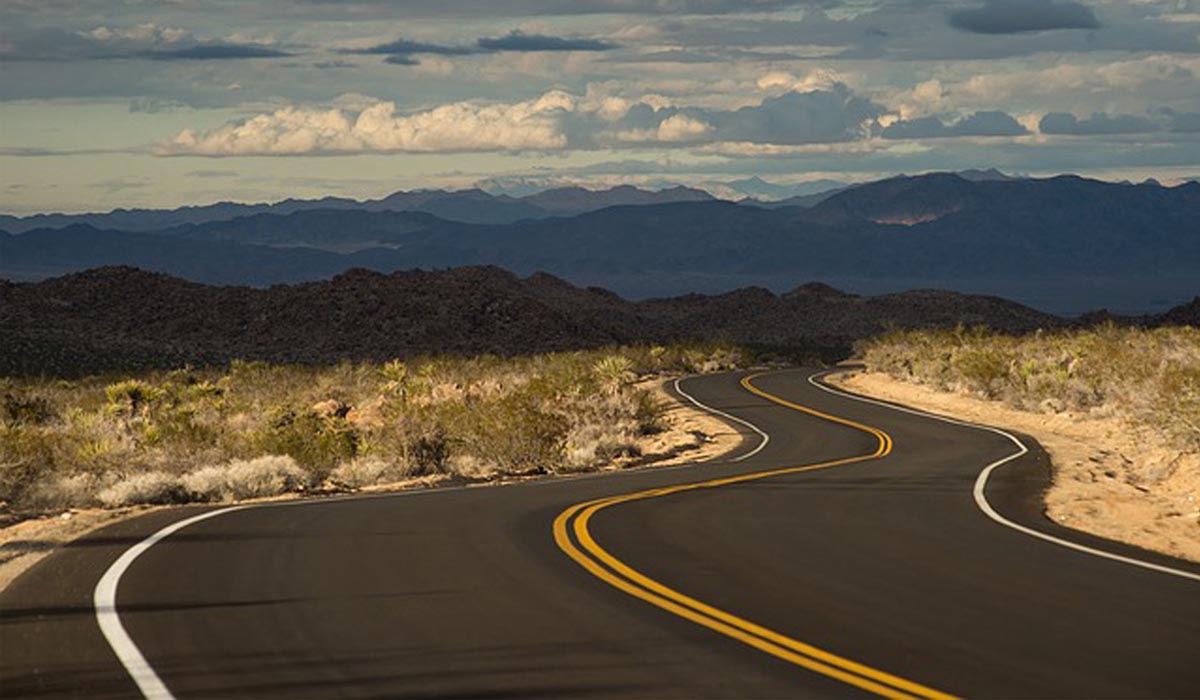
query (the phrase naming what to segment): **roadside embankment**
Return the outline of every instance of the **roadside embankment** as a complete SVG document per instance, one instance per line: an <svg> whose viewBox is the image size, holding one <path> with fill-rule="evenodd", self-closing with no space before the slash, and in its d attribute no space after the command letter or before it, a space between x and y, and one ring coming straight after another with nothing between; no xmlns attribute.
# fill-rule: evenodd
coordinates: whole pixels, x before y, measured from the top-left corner
<svg viewBox="0 0 1200 700"><path fill-rule="evenodd" d="M192 503L236 503L460 485L483 486L562 475L709 460L736 447L742 439L734 429L688 402L675 401L664 386L681 373L733 369L747 360L736 347L711 346L703 348L618 348L600 352L564 353L524 358L432 358L406 363L346 365L323 368L236 364L228 370L190 370L74 381L10 380L3 387L5 419L0 424L0 588L51 550L104 525L154 509Z"/></svg>

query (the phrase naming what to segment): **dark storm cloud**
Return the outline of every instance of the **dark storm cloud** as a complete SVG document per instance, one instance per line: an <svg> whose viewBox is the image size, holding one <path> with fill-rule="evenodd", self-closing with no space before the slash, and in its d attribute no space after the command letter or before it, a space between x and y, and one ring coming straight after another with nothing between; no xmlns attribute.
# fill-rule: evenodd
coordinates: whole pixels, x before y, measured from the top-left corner
<svg viewBox="0 0 1200 700"><path fill-rule="evenodd" d="M953 123L948 124L934 116L895 122L884 128L879 135L886 139L927 139L932 138L1014 136L1026 135L1028 131L1014 118L1003 111L980 111L965 117Z"/></svg>
<svg viewBox="0 0 1200 700"><path fill-rule="evenodd" d="M984 34L1008 34L1065 29L1097 29L1100 24L1091 9L1084 5L1070 0L985 0L981 7L952 11L948 16L949 25L968 32Z"/></svg>

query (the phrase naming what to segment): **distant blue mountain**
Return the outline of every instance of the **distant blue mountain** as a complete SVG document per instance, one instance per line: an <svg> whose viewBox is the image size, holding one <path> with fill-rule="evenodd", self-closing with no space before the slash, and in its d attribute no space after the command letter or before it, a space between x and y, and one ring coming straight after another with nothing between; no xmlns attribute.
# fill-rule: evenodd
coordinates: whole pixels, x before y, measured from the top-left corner
<svg viewBox="0 0 1200 700"><path fill-rule="evenodd" d="M1074 313L1101 306L1123 313L1160 311L1200 293L1200 185L1116 184L1070 176L1045 179L969 178L946 173L889 179L848 188L808 207L765 208L703 198L688 191L674 195L699 201L611 206L572 216L564 214L492 224L455 222L421 211L321 209L258 213L230 220L176 225L155 230L119 232L81 225L0 237L0 276L29 280L102 265L127 264L203 282L256 285L326 278L353 266L385 271L492 263L522 274L543 270L579 283L602 286L636 298L700 291L715 292L751 285L780 290L814 279L868 294L918 287L934 287L1001 295L1056 313ZM540 211L598 206L606 200L584 190L542 197ZM539 206L528 201L509 199L506 205Z"/></svg>

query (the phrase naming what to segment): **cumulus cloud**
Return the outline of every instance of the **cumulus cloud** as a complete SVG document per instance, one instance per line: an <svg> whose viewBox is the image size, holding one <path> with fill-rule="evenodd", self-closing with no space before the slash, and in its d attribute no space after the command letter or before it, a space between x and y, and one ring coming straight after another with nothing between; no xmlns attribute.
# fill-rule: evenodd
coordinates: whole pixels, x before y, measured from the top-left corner
<svg viewBox="0 0 1200 700"><path fill-rule="evenodd" d="M866 137L872 124L886 109L838 84L827 90L785 93L732 111L666 104L649 96L632 101L603 96L577 96L554 90L535 99L511 103L458 102L411 114L400 113L393 102L328 109L287 108L229 123L210 131L185 130L156 148L160 155L288 155L338 153L504 151L583 149L642 144L693 145L708 142L787 145L842 143Z"/></svg>
<svg viewBox="0 0 1200 700"><path fill-rule="evenodd" d="M979 137L1020 136L1030 133L1013 116L1001 111L979 111L948 124L935 116L893 122L881 130L880 136L885 139L921 139L959 137Z"/></svg>
<svg viewBox="0 0 1200 700"><path fill-rule="evenodd" d="M184 130L170 141L159 145L157 152L163 155L184 154L214 156L245 155L288 155L334 153L398 152L509 151L562 149L567 143L560 122L561 114L575 109L575 97L555 90L533 100L508 104L453 103L410 115L398 114L393 102L380 102L355 113L337 109L328 110L282 109L204 132Z"/></svg>
<svg viewBox="0 0 1200 700"><path fill-rule="evenodd" d="M985 34L1006 34L1065 29L1095 29L1101 25L1090 8L1072 0L983 0L984 4L979 7L952 11L947 18L951 26L969 32Z"/></svg>

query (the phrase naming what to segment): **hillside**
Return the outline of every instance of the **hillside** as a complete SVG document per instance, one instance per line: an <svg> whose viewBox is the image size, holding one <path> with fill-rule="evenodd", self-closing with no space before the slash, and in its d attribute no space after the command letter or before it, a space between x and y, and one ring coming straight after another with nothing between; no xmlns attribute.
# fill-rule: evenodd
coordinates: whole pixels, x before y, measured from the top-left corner
<svg viewBox="0 0 1200 700"><path fill-rule="evenodd" d="M763 347L812 350L834 355L846 352L851 342L889 327L907 328L977 323L1016 332L1061 325L1060 319L999 299L922 290L879 297L862 297L811 284L779 296L762 289L747 289L716 296L693 295L633 303L601 289L582 289L543 273L524 278L494 267L470 267L431 272L377 273L356 269L326 281L263 289L207 286L126 267L109 267L39 282L0 284L0 374L69 374L193 363L223 363L234 358L313 363L350 359L373 360L431 352L516 354L630 343L681 340L729 340Z"/></svg>

